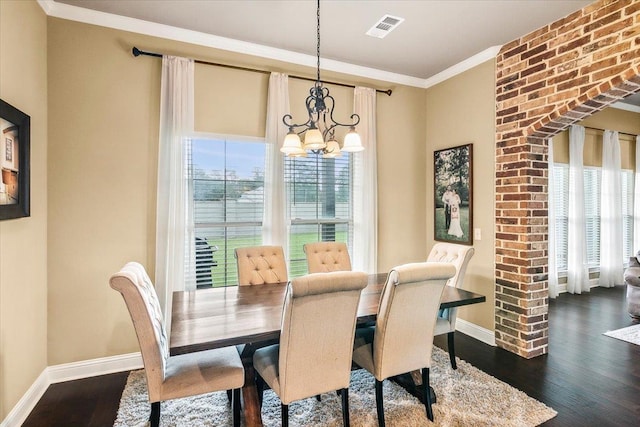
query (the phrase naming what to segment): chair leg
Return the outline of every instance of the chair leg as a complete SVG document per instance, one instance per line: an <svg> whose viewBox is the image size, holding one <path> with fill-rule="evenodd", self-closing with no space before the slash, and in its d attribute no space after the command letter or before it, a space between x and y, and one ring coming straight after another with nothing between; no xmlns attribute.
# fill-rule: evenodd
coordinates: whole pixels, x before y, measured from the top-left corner
<svg viewBox="0 0 640 427"><path fill-rule="evenodd" d="M263 394L265 386L265 383L262 377L257 373L256 374L256 378L255 378L257 393L258 395L259 407L262 408L263 398Z"/></svg>
<svg viewBox="0 0 640 427"><path fill-rule="evenodd" d="M151 404L151 412L149 420L150 422L150 426L153 427L159 427L160 421L160 416L161 402L154 402L152 403Z"/></svg>
<svg viewBox="0 0 640 427"><path fill-rule="evenodd" d="M233 395L233 394L232 390L226 390L227 395L229 404L231 405L233 401L232 399Z"/></svg>
<svg viewBox="0 0 640 427"><path fill-rule="evenodd" d="M282 404L281 405L281 416L282 424L281 422L282 427L288 427L288 405Z"/></svg>
<svg viewBox="0 0 640 427"><path fill-rule="evenodd" d="M378 381L376 378L375 383L376 406L377 410L378 424L379 427L385 427L384 411L383 402L383 385L382 381Z"/></svg>
<svg viewBox="0 0 640 427"><path fill-rule="evenodd" d="M457 368L456 360L455 356L454 337L454 332L450 332L447 334L448 344L448 350L452 369L456 370Z"/></svg>
<svg viewBox="0 0 640 427"><path fill-rule="evenodd" d="M424 400L426 411L427 416L429 420L433 421L434 417L432 407L432 399L430 386L429 381L429 368L422 368L422 383Z"/></svg>
<svg viewBox="0 0 640 427"><path fill-rule="evenodd" d="M350 427L349 412L349 411L348 388L343 388L345 389L341 389L342 410L343 416L343 426L346 427Z"/></svg>
<svg viewBox="0 0 640 427"><path fill-rule="evenodd" d="M233 427L240 427L241 423L241 405L240 388L236 388L238 389L233 389L232 394L233 421Z"/></svg>

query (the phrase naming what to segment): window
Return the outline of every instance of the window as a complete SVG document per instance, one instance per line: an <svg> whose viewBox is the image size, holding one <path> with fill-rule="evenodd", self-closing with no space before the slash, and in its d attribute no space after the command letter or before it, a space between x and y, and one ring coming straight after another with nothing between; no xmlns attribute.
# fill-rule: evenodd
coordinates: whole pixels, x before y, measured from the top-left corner
<svg viewBox="0 0 640 427"><path fill-rule="evenodd" d="M287 209L291 222L289 240L289 271L291 278L307 274L307 268L303 245L308 242L325 241L334 241L345 242L352 253L352 227L353 221L351 204L352 196L351 178L352 168L351 154L342 153L342 157L327 160L320 155L311 154L307 157L285 158L285 181L288 203Z"/></svg>
<svg viewBox="0 0 640 427"><path fill-rule="evenodd" d="M587 255L587 263L590 268L598 268L600 260L600 208L601 168L584 167L585 220ZM568 211L569 167L565 164L554 164L554 189L557 259L558 272L567 271L568 239ZM622 186L623 234L623 260L625 264L633 252L633 197L634 173L630 170L622 170L621 178Z"/></svg>
<svg viewBox="0 0 640 427"><path fill-rule="evenodd" d="M240 138L204 138L192 140L191 159L190 163L193 177L194 209L194 222L196 241L196 277L198 287L237 285L237 271L234 253L235 247L260 245L262 241L262 224L264 201L264 170L265 146L262 139Z"/></svg>

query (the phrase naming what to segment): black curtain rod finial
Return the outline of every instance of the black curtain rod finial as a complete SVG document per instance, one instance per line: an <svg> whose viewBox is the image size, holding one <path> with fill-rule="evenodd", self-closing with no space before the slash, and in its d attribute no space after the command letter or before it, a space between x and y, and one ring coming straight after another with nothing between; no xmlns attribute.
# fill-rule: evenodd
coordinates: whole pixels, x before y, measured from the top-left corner
<svg viewBox="0 0 640 427"><path fill-rule="evenodd" d="M138 48L134 46L132 49L132 52L133 56L137 57L141 55L142 53Z"/></svg>

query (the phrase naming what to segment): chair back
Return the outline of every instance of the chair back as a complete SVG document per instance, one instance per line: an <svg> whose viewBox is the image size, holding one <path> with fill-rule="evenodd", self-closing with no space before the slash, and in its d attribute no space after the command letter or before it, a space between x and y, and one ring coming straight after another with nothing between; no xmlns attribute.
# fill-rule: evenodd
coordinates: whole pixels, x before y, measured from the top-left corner
<svg viewBox="0 0 640 427"><path fill-rule="evenodd" d="M255 285L288 282L287 267L282 246L256 246L254 247L244 247L235 249L235 256L237 261L238 281L238 285Z"/></svg>
<svg viewBox="0 0 640 427"><path fill-rule="evenodd" d="M161 386L165 376L166 366L169 355L168 342L163 320L163 315L155 289L147 273L142 265L136 262L129 262L117 273L112 275L109 282L111 287L121 293L130 314L138 340L144 364L150 401L159 401Z"/></svg>
<svg viewBox="0 0 640 427"><path fill-rule="evenodd" d="M311 274L294 279L289 283L284 302L280 341L279 362L280 398L285 403L348 387L350 380L350 374L358 305L362 289L366 287L368 280L367 274L362 272L330 272Z"/></svg>
<svg viewBox="0 0 640 427"><path fill-rule="evenodd" d="M336 271L352 271L351 263L347 245L341 242L317 242L313 243L307 243L302 247L306 255L309 273L320 273Z"/></svg>
<svg viewBox="0 0 640 427"><path fill-rule="evenodd" d="M427 259L430 262L443 262L452 263L456 269L456 273L447 283L448 286L452 286L458 288L462 287L468 263L475 251L473 247L458 244L438 242L433 247Z"/></svg>
<svg viewBox="0 0 640 427"><path fill-rule="evenodd" d="M424 262L407 264L393 268L389 273L381 295L373 343L374 377L382 379L430 366L435 324L441 297L445 284L455 273L455 268L449 263Z"/></svg>

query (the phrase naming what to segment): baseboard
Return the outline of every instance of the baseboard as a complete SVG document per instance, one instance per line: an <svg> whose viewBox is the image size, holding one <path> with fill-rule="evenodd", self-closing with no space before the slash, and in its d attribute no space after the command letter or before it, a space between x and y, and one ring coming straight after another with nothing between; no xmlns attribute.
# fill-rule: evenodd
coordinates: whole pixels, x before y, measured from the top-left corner
<svg viewBox="0 0 640 427"><path fill-rule="evenodd" d="M50 384L112 373L143 368L143 364L140 352L101 358L51 366L47 368Z"/></svg>
<svg viewBox="0 0 640 427"><path fill-rule="evenodd" d="M456 321L456 330L461 332L478 340L492 346L496 346L494 332L485 328L479 326L473 323L457 318Z"/></svg>
<svg viewBox="0 0 640 427"><path fill-rule="evenodd" d="M47 367L40 375L10 412L4 420L0 423L0 427L9 427L20 426L26 419L42 396L50 385L55 383L96 376L117 372L139 369L143 367L141 354L138 352L128 354L57 365Z"/></svg>
<svg viewBox="0 0 640 427"><path fill-rule="evenodd" d="M2 422L0 422L0 427L8 427L21 426L49 386L48 373L48 368L45 368L35 381Z"/></svg>

